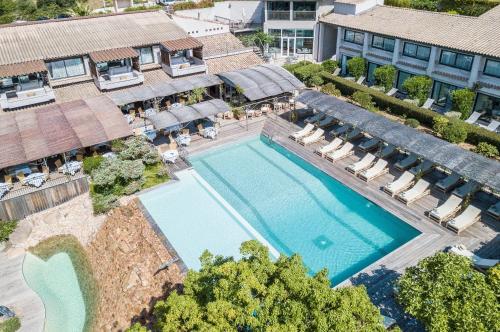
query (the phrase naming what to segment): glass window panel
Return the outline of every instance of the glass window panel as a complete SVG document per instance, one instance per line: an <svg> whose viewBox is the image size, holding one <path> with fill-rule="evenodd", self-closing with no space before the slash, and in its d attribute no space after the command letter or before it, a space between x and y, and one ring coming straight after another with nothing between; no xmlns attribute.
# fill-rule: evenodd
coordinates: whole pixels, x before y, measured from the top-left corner
<svg viewBox="0 0 500 332"><path fill-rule="evenodd" d="M496 61L489 59L487 59L485 64L484 73L484 74L496 77L500 77L500 61Z"/></svg>
<svg viewBox="0 0 500 332"><path fill-rule="evenodd" d="M442 51L441 54L440 62L443 64L453 66L455 65L456 57L456 53L451 52L447 51Z"/></svg>
<svg viewBox="0 0 500 332"><path fill-rule="evenodd" d="M59 60L61 61L54 61L49 63L49 70L50 74L53 79L58 79L67 77L66 71L65 64L63 60Z"/></svg>
<svg viewBox="0 0 500 332"><path fill-rule="evenodd" d="M313 38L296 38L296 53L299 54L312 54L313 46Z"/></svg>
<svg viewBox="0 0 500 332"><path fill-rule="evenodd" d="M399 71L398 76L397 84L396 86L398 90L403 91L403 84L405 80L415 75L412 74L407 72Z"/></svg>
<svg viewBox="0 0 500 332"><path fill-rule="evenodd" d="M385 37L384 44L384 49L388 51L394 51L394 47L395 41L394 39L386 38Z"/></svg>
<svg viewBox="0 0 500 332"><path fill-rule="evenodd" d="M459 68L467 70L470 70L472 65L473 59L473 57L468 55L458 54L457 55L456 59L456 63L455 65Z"/></svg>
<svg viewBox="0 0 500 332"><path fill-rule="evenodd" d="M300 29L296 30L296 36L299 37L313 37L314 35L314 34L313 30L298 30Z"/></svg>
<svg viewBox="0 0 500 332"><path fill-rule="evenodd" d="M152 48L153 47L145 47L139 49L140 57L139 56L140 64L146 64L153 63L154 59Z"/></svg>
<svg viewBox="0 0 500 332"><path fill-rule="evenodd" d="M358 44L363 44L364 42L364 34L360 33L357 33L356 31L354 38L354 42Z"/></svg>
<svg viewBox="0 0 500 332"><path fill-rule="evenodd" d="M378 48L383 48L384 46L384 39L381 37L377 36L373 36L372 41L372 46Z"/></svg>
<svg viewBox="0 0 500 332"><path fill-rule="evenodd" d="M416 57L423 60L428 60L430 56L430 51L432 50L428 47L426 47L418 46L417 49Z"/></svg>
<svg viewBox="0 0 500 332"><path fill-rule="evenodd" d="M64 61L66 68L67 76L70 77L83 75L85 74L85 70L82 58L71 58L73 59L68 59L64 60Z"/></svg>
<svg viewBox="0 0 500 332"><path fill-rule="evenodd" d="M354 32L350 30L345 30L344 36L344 40L351 42L355 41L354 40Z"/></svg>
<svg viewBox="0 0 500 332"><path fill-rule="evenodd" d="M289 11L290 9L290 4L289 2L281 1L269 1L271 2L267 2L267 6L268 10L273 11Z"/></svg>
<svg viewBox="0 0 500 332"><path fill-rule="evenodd" d="M289 29L283 29L282 32L282 36L285 37L285 36L288 37L295 37L295 30Z"/></svg>
<svg viewBox="0 0 500 332"><path fill-rule="evenodd" d="M415 44L409 43L405 43L404 45L403 54L407 56L414 57L417 55L417 45Z"/></svg>
<svg viewBox="0 0 500 332"><path fill-rule="evenodd" d="M316 2L308 1L294 1L293 4L293 10L298 11L315 11L316 9Z"/></svg>
<svg viewBox="0 0 500 332"><path fill-rule="evenodd" d="M451 91L458 89L458 87L456 86L441 82L435 80L432 95L433 100L434 98L434 103L438 105L439 106L443 107L447 106L451 102L450 95Z"/></svg>

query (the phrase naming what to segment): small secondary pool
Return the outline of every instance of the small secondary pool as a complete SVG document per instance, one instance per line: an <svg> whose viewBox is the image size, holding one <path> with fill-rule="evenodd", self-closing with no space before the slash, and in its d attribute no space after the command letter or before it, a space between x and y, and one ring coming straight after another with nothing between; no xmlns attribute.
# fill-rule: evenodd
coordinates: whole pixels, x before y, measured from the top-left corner
<svg viewBox="0 0 500 332"><path fill-rule="evenodd" d="M317 272L326 266L333 284L337 284L419 235L419 231L358 194L315 167L277 144L270 145L264 142L264 138L253 139L194 156L190 159L195 170L256 230L275 248L282 253L288 255L298 252L311 272ZM229 230L218 235L219 241L226 241L233 233ZM190 236L186 234L185 241L190 242ZM166 199L165 205L170 204Z"/></svg>
<svg viewBox="0 0 500 332"><path fill-rule="evenodd" d="M84 266L78 266L79 271L75 270L75 266L71 256L75 254L74 252L68 252L62 247L57 248L57 241L49 244L42 243L43 249L35 248L35 253L28 252L25 257L23 264L23 271L24 277L28 285L40 296L45 308L45 332L79 332L91 330L91 318L87 308L91 304L85 296L91 294L84 294L87 289L87 284L89 280L78 275L80 269L85 269L85 263L78 259L78 263ZM86 284L80 288L82 282Z"/></svg>

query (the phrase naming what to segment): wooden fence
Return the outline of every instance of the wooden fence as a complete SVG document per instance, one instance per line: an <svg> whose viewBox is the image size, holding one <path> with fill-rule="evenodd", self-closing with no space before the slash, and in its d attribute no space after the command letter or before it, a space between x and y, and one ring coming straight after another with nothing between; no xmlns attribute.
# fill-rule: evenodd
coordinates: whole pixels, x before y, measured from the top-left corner
<svg viewBox="0 0 500 332"><path fill-rule="evenodd" d="M34 213L42 211L61 204L89 190L89 184L87 177L83 176L78 178L56 184L52 186L0 201L0 220L18 220Z"/></svg>

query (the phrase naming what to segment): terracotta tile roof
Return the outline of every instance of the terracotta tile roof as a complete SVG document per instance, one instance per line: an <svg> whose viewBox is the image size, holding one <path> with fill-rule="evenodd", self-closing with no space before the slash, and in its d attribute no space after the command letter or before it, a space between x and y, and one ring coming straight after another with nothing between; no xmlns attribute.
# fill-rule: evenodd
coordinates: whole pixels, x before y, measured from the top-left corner
<svg viewBox="0 0 500 332"><path fill-rule="evenodd" d="M45 60L86 54L93 52L109 49L125 47L135 47L158 44L163 41L182 38L188 35L172 21L164 11L151 11L80 18L76 19L64 19L13 25L0 25L0 65L17 63L35 60Z"/></svg>
<svg viewBox="0 0 500 332"><path fill-rule="evenodd" d="M91 52L89 55L93 62L96 63L110 61L125 59L130 58L134 58L139 56L138 52L134 49L130 47L124 48L119 48L104 50L103 51Z"/></svg>
<svg viewBox="0 0 500 332"><path fill-rule="evenodd" d="M234 55L227 56L209 59L205 60L206 64L208 68L208 73L213 74L217 74L223 72L231 71L239 69L247 68L256 65L263 64L264 62L258 55L253 52L247 52Z"/></svg>
<svg viewBox="0 0 500 332"><path fill-rule="evenodd" d="M219 34L201 37L197 37L203 44L203 52L204 58L214 56L237 52L244 50L249 48L244 46L240 39L235 36L231 33L222 33L224 34Z"/></svg>
<svg viewBox="0 0 500 332"><path fill-rule="evenodd" d="M187 37L185 38L177 39L173 40L169 40L161 42L161 45L165 47L168 51L178 51L203 47L203 44L197 39L193 37Z"/></svg>
<svg viewBox="0 0 500 332"><path fill-rule="evenodd" d="M477 17L473 17L395 7L385 6L377 6L358 15L345 15L333 13L320 19L321 22L332 24L357 30L380 34L432 45L495 57L500 57L500 9L491 9L495 12Z"/></svg>
<svg viewBox="0 0 500 332"><path fill-rule="evenodd" d="M0 78L31 74L34 73L46 72L47 69L43 61L30 61L28 62L9 65L0 65Z"/></svg>

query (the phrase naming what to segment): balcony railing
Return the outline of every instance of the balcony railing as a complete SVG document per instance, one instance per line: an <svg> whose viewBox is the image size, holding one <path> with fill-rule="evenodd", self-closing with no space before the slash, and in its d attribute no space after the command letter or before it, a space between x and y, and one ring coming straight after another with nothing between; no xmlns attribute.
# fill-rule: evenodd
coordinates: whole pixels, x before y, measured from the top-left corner
<svg viewBox="0 0 500 332"><path fill-rule="evenodd" d="M43 103L50 101L55 100L55 96L53 90L48 86L43 86L39 88L20 91L12 91L0 94L0 108L5 109L13 109Z"/></svg>
<svg viewBox="0 0 500 332"><path fill-rule="evenodd" d="M173 77L183 76L188 75L199 73L206 73L207 67L205 61L201 59L195 58L197 57L192 57L190 62L169 65L163 64L162 65L163 70L168 74Z"/></svg>
<svg viewBox="0 0 500 332"><path fill-rule="evenodd" d="M268 11L267 14L267 20L290 20L290 11Z"/></svg>
<svg viewBox="0 0 500 332"><path fill-rule="evenodd" d="M314 21L316 18L316 12L314 11L294 11L293 14L293 20L298 21Z"/></svg>
<svg viewBox="0 0 500 332"><path fill-rule="evenodd" d="M94 79L96 86L102 91L110 90L124 87L136 85L140 84L144 82L144 77L143 73L136 70L131 70L131 71L113 75L102 75Z"/></svg>

